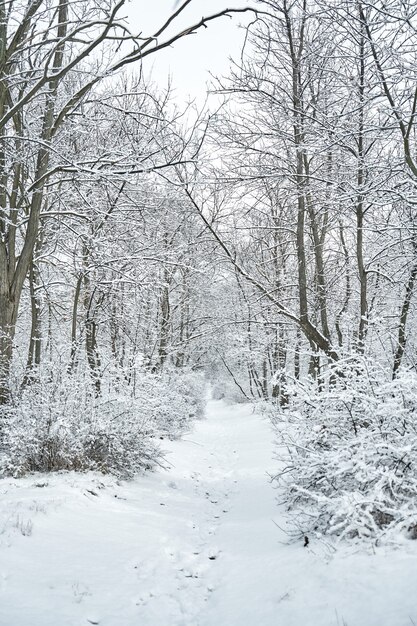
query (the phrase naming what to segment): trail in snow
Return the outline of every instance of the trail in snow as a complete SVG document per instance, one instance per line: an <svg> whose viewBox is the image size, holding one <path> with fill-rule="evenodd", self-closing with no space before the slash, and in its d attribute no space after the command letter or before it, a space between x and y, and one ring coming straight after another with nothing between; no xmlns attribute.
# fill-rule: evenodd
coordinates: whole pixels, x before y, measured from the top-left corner
<svg viewBox="0 0 417 626"><path fill-rule="evenodd" d="M374 555L339 553L329 560L322 546L290 544L280 528L285 522L266 472L274 472L272 435L267 421L253 412L250 406L228 406L220 401L210 401L206 418L182 441L169 443L171 468L121 484L96 476L54 475L0 483L0 626L186 626L405 626L417 625L417 553L414 545L407 541L402 552L378 550Z"/></svg>

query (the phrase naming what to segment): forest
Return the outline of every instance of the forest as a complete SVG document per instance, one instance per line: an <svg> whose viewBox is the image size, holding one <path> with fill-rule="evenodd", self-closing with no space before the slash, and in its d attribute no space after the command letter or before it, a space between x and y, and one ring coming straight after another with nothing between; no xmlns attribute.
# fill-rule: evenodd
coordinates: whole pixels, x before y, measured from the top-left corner
<svg viewBox="0 0 417 626"><path fill-rule="evenodd" d="M166 449L203 419L207 398L238 411L252 410L266 422L275 465L268 478L285 512L287 541L370 547L412 545L417 536L417 75L417 4L411 0L257 0L238 7L212 11L207 1L202 18L182 24L195 0L178 1L151 36L127 21L125 0L3 0L0 4L0 484L92 472L106 480L136 479L146 470L166 468ZM243 48L224 75L210 77L205 105L177 101L174 86L157 84L148 70L153 58L223 21L244 21ZM26 622L0 616L0 626L26 626ZM415 624L410 621L374 621L381 626ZM200 625L195 616L171 624ZM252 621L215 622L251 626ZM142 624L168 624L153 617ZM133 620L89 623L135 624ZM317 619L312 626L337 623ZM371 626L366 619L349 624ZM59 623L39 620L33 626Z"/></svg>

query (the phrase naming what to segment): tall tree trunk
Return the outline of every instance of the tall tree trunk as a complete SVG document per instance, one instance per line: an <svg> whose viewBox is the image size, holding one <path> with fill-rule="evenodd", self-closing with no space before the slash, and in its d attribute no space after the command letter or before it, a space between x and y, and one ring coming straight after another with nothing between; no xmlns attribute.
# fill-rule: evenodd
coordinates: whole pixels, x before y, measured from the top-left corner
<svg viewBox="0 0 417 626"><path fill-rule="evenodd" d="M400 315L398 334L397 346L394 357L393 368L393 379L396 377L401 365L406 346L407 339L406 336L406 326L412 297L415 283L417 276L417 261L415 261L410 273L410 274L407 284Z"/></svg>
<svg viewBox="0 0 417 626"><path fill-rule="evenodd" d="M31 329L26 370L22 385L24 387L35 379L37 375L36 372L40 365L41 361L42 334L41 321L41 303L39 297L39 270L36 261L32 261L29 271L29 280L31 311Z"/></svg>
<svg viewBox="0 0 417 626"><path fill-rule="evenodd" d="M9 377L13 351L13 344L15 332L15 327L17 315L17 308L14 304L12 299L9 297L7 280L5 283L0 274L0 404L7 403L10 397L9 382Z"/></svg>
<svg viewBox="0 0 417 626"><path fill-rule="evenodd" d="M323 254L325 239L327 230L328 214L327 208L325 209L321 227L319 226L318 219L313 204L312 194L308 191L306 195L306 203L310 220L310 225L314 249L315 269L315 279L318 305L320 314L320 318L323 335L330 341L330 333L328 319L327 306L326 281L325 277L324 254ZM309 178L310 172L307 157L304 153L303 157L305 177Z"/></svg>
<svg viewBox="0 0 417 626"><path fill-rule="evenodd" d="M164 274L165 283L160 296L160 321L158 355L160 369L164 366L168 356L168 350L170 335L171 312L170 308L169 285L169 280L168 273L165 269Z"/></svg>
<svg viewBox="0 0 417 626"><path fill-rule="evenodd" d="M101 361L98 349L98 343L97 338L98 326L96 317L96 313L99 303L95 302L95 290L90 292L89 285L85 286L85 297L84 301L86 310L85 327L85 332L86 336L85 343L87 360L90 370L90 374L94 385L96 397L101 394Z"/></svg>
<svg viewBox="0 0 417 626"><path fill-rule="evenodd" d="M356 252L360 289L360 298L358 335L357 348L360 353L364 353L368 322L367 281L367 272L365 267L363 250L364 246L363 239L365 210L364 207L364 194L365 172L364 158L365 154L364 137L364 116L365 94L365 50L364 25L361 23L361 36L359 45L360 61L359 84L359 117L358 128L357 177L356 220Z"/></svg>
<svg viewBox="0 0 417 626"><path fill-rule="evenodd" d="M346 286L345 295L342 307L336 315L335 324L336 332L338 337L338 341L339 347L343 347L343 333L341 327L341 321L344 314L347 310L349 303L351 295L351 282L350 277L349 254L344 235L344 229L343 224L344 223L340 222L339 227L339 231L343 254L345 262L346 274Z"/></svg>
<svg viewBox="0 0 417 626"><path fill-rule="evenodd" d="M82 273L78 276L74 293L72 312L71 331L71 345L70 360L68 368L68 372L71 373L75 367L77 362L77 331L78 309L81 292L82 285L83 281L83 275Z"/></svg>

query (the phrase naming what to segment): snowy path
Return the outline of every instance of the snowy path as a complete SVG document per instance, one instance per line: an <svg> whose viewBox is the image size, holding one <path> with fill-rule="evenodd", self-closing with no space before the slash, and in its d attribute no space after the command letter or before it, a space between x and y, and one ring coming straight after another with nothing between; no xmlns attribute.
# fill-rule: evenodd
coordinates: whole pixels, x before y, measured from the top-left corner
<svg viewBox="0 0 417 626"><path fill-rule="evenodd" d="M185 626L395 626L417 625L417 551L409 541L405 550L394 553L381 550L374 555L344 554L328 560L318 546L290 545L272 520L284 524L266 473L273 470L271 433L268 424L248 406L230 407L221 402L210 401L206 419L197 424L194 432L182 441L170 443L171 471L154 473L120 485L107 479L67 475L38 480L0 481L0 561L0 626Z"/></svg>

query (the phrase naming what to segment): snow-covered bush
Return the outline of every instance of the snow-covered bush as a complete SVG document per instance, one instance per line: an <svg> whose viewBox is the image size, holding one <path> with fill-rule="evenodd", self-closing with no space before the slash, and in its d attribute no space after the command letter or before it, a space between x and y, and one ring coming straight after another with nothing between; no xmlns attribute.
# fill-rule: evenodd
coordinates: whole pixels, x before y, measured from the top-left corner
<svg viewBox="0 0 417 626"><path fill-rule="evenodd" d="M290 389L291 405L274 419L279 441L279 458L283 463L283 469L276 478L284 488L288 506L300 532L335 535L339 537L381 539L403 530L411 538L417 538L417 375L413 372L403 372L394 380L384 380L382 373L365 361L355 359L355 362L346 363L339 377L330 376L325 382L326 390L319 391L315 383L297 384Z"/></svg>
<svg viewBox="0 0 417 626"><path fill-rule="evenodd" d="M58 371L41 374L39 379L26 387L16 402L3 410L1 473L19 475L32 471L76 470L80 471L93 470L128 477L141 470L151 468L161 456L160 441L166 437L175 438L187 429L192 420L200 416L203 410L202 399L204 395L200 378L195 375L170 372L159 375L141 371L136 377L134 394L127 384L120 384L117 392L105 393L99 398L95 398L89 379L79 375L72 375Z"/></svg>
<svg viewBox="0 0 417 626"><path fill-rule="evenodd" d="M156 408L160 415L159 428L168 438L174 438L179 436L188 429L193 420L203 417L205 403L205 381L203 375L187 370L171 369L158 376L158 386ZM155 386L155 375L147 374L147 379ZM153 394L149 393L149 398Z"/></svg>

